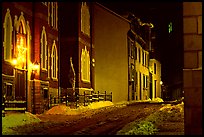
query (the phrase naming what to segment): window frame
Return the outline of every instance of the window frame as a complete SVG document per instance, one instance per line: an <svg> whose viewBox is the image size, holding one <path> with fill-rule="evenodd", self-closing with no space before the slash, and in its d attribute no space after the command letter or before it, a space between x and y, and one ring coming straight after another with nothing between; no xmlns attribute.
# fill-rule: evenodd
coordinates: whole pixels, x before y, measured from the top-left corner
<svg viewBox="0 0 204 137"><path fill-rule="evenodd" d="M81 50L81 79L83 82L87 82L90 83L90 57L89 52L86 47L85 45L85 48Z"/></svg>
<svg viewBox="0 0 204 137"><path fill-rule="evenodd" d="M51 78L55 81L59 80L58 79L58 59L57 48L55 40L54 40L52 45L51 58L51 69L52 67L51 72Z"/></svg>
<svg viewBox="0 0 204 137"><path fill-rule="evenodd" d="M48 48L47 42L48 44L47 40L47 36L45 28L45 26L43 26L41 34L40 45L41 43L41 49L40 53L41 57L41 69L45 71L47 71L48 67L48 62L47 64L48 60L48 50L47 46Z"/></svg>
<svg viewBox="0 0 204 137"><path fill-rule="evenodd" d="M12 34L13 28L12 23L12 19L11 17L9 8L8 8L6 13L5 16L3 25L4 31L4 39L3 43L4 51L4 61L6 61L10 62L12 58L12 52L13 48L12 39ZM9 34L9 36L6 35ZM9 41L8 39L9 37ZM6 55L8 54L8 56ZM7 52L8 50L8 53Z"/></svg>

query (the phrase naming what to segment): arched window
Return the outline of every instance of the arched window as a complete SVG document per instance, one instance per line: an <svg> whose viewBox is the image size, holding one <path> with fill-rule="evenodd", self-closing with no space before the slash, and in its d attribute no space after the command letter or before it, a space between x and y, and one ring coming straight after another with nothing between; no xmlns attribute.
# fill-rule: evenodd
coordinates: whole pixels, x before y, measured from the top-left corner
<svg viewBox="0 0 204 137"><path fill-rule="evenodd" d="M51 57L51 75L53 80L57 80L58 65L58 60L57 49L55 41L55 39L52 46Z"/></svg>
<svg viewBox="0 0 204 137"><path fill-rule="evenodd" d="M17 62L18 62L16 67L24 69L26 68L27 56L27 41L26 24L25 19L22 11L21 14L18 20L15 25L16 29L16 41L15 41L16 43L14 49L14 56L17 60Z"/></svg>
<svg viewBox="0 0 204 137"><path fill-rule="evenodd" d="M90 61L89 50L88 52L85 45L85 49L82 49L81 58L81 77L82 81L90 82Z"/></svg>
<svg viewBox="0 0 204 137"><path fill-rule="evenodd" d="M47 70L47 38L45 28L43 25L43 29L41 33L41 68L45 70Z"/></svg>
<svg viewBox="0 0 204 137"><path fill-rule="evenodd" d="M9 61L11 60L12 56L12 33L13 29L12 25L12 21L10 13L10 11L8 8L5 16L3 27L4 29L4 40L3 44L4 50L4 60Z"/></svg>
<svg viewBox="0 0 204 137"><path fill-rule="evenodd" d="M81 11L81 31L85 34L89 36L90 36L90 17L89 8L86 3L87 2L82 2Z"/></svg>

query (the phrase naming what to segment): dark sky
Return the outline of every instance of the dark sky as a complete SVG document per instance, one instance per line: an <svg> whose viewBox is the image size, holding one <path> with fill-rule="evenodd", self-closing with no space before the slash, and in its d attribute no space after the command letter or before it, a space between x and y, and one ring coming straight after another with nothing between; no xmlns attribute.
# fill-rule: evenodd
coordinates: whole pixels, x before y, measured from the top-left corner
<svg viewBox="0 0 204 137"><path fill-rule="evenodd" d="M158 56L158 60L160 60L162 67L162 81L168 85L172 85L176 83L181 82L183 77L183 70L182 72L183 64L183 31L182 6L182 2L110 2L106 1L104 2L98 2L101 4L119 14L122 15L126 14L127 12L131 12L133 13L143 21L141 22L152 22L155 26L153 31L155 32L156 37L156 41L154 44ZM169 35L168 30L168 25L171 21L173 25L173 30Z"/></svg>

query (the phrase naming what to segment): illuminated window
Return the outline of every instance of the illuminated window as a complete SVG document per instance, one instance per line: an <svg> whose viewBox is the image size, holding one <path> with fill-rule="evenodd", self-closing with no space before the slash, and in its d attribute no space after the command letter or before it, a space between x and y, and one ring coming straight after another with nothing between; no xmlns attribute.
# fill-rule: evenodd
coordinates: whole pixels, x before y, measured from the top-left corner
<svg viewBox="0 0 204 137"><path fill-rule="evenodd" d="M3 27L4 29L4 40L3 44L4 50L4 60L9 61L11 60L12 56L12 33L13 29L12 25L12 21L10 13L10 11L11 10L7 9L6 15L5 15Z"/></svg>
<svg viewBox="0 0 204 137"><path fill-rule="evenodd" d="M51 53L51 73L52 79L56 80L57 79L58 65L58 60L57 49L56 45L55 40L54 40Z"/></svg>
<svg viewBox="0 0 204 137"><path fill-rule="evenodd" d="M81 31L85 34L89 36L90 36L90 17L89 8L86 3L87 2L82 2L81 11Z"/></svg>
<svg viewBox="0 0 204 137"><path fill-rule="evenodd" d="M47 38L45 28L43 25L43 29L41 33L41 67L43 70L47 70Z"/></svg>
<svg viewBox="0 0 204 137"><path fill-rule="evenodd" d="M26 69L27 54L27 50L26 33L26 24L25 19L23 15L23 13L22 11L18 21L17 22L17 17L15 21L16 21L16 31L17 31L16 35L16 39L15 44L16 42L14 49L14 56L17 60L17 62L18 62L16 67L23 69Z"/></svg>
<svg viewBox="0 0 204 137"><path fill-rule="evenodd" d="M172 22L170 22L168 26L168 32L171 33L173 31Z"/></svg>
<svg viewBox="0 0 204 137"><path fill-rule="evenodd" d="M81 78L83 81L90 82L90 61L89 50L88 52L85 45L85 49L82 49L81 58Z"/></svg>

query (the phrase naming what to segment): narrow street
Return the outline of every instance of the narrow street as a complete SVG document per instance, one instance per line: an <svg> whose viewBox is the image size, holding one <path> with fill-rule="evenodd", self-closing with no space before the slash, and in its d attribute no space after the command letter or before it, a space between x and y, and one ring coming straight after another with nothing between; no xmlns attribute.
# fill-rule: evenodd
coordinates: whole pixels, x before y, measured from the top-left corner
<svg viewBox="0 0 204 137"><path fill-rule="evenodd" d="M34 125L27 125L15 128L14 129L19 133L17 134L32 135L113 135L127 124L133 121L141 119L146 117L161 108L163 106L160 104L148 104L142 103L144 104L135 104L124 106L112 106L96 109L90 110L82 113L78 115L51 115L46 114L38 115L38 116L42 121L43 122L32 124Z"/></svg>

